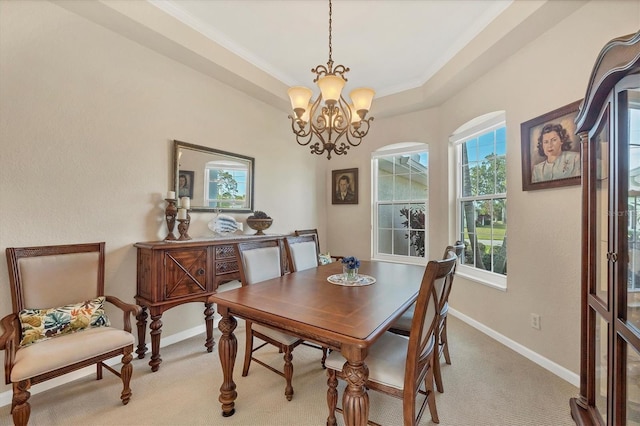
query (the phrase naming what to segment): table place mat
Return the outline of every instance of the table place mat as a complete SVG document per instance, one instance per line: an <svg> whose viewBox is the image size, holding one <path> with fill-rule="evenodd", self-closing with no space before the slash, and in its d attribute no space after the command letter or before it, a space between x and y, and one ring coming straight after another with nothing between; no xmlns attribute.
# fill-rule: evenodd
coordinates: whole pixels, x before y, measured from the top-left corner
<svg viewBox="0 0 640 426"><path fill-rule="evenodd" d="M372 284L376 282L375 278L371 276L358 274L356 280L352 282L347 282L344 278L344 274L340 273L340 274L331 275L327 279L330 283L338 285L347 286L364 286Z"/></svg>

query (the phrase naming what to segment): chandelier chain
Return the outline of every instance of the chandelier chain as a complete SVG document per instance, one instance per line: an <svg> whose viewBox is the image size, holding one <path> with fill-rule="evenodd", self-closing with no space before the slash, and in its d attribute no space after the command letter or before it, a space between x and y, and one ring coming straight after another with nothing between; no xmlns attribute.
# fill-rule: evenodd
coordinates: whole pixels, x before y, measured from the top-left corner
<svg viewBox="0 0 640 426"><path fill-rule="evenodd" d="M329 0L329 62L333 62L332 59L332 4L331 0Z"/></svg>

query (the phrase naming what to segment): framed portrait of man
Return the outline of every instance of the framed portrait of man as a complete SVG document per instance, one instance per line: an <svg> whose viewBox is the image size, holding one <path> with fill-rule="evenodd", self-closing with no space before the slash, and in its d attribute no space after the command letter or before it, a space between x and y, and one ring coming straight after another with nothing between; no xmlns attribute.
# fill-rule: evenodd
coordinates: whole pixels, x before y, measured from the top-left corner
<svg viewBox="0 0 640 426"><path fill-rule="evenodd" d="M581 158L579 137L575 134L576 130L575 122L581 101L577 101L537 117L521 124L522 164L522 181L523 191L560 187L580 184L581 174Z"/></svg>
<svg viewBox="0 0 640 426"><path fill-rule="evenodd" d="M351 168L353 169L332 170L332 204L358 204L358 168Z"/></svg>

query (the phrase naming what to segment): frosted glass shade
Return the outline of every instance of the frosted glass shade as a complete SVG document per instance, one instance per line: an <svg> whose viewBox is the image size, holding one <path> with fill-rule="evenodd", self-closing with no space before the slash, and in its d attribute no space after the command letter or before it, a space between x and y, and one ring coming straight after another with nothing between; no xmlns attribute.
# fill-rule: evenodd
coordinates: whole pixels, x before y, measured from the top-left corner
<svg viewBox="0 0 640 426"><path fill-rule="evenodd" d="M321 91L322 97L325 102L337 102L339 99L343 88L346 82L343 78L338 76L332 75L327 75L319 79L317 83Z"/></svg>
<svg viewBox="0 0 640 426"><path fill-rule="evenodd" d="M355 123L360 121L361 119L357 112L357 111L354 106L354 104L349 104L349 107L351 115L351 123Z"/></svg>
<svg viewBox="0 0 640 426"><path fill-rule="evenodd" d="M312 108L313 104L311 103L309 103L307 108L303 114L302 113L301 119L303 122L308 123L310 120L310 115Z"/></svg>
<svg viewBox="0 0 640 426"><path fill-rule="evenodd" d="M357 88L350 92L350 97L353 102L355 110L358 111L364 110L366 114L371 108L372 101L375 94L375 90L368 88Z"/></svg>
<svg viewBox="0 0 640 426"><path fill-rule="evenodd" d="M290 98L291 104L294 111L298 108L304 110L308 107L312 94L311 89L301 86L295 86L288 89L288 94Z"/></svg>

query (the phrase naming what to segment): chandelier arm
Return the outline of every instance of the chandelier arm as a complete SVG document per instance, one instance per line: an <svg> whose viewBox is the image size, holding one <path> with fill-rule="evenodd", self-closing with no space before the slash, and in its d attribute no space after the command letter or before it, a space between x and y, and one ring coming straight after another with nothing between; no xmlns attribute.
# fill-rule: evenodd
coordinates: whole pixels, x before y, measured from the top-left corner
<svg viewBox="0 0 640 426"><path fill-rule="evenodd" d="M356 137L361 140L363 138L367 135L370 127L370 123L373 119L373 117L371 117L365 120L361 120L358 127L353 127L350 129L350 133L355 137ZM360 143L359 141L358 144Z"/></svg>
<svg viewBox="0 0 640 426"><path fill-rule="evenodd" d="M310 142L310 138L306 143L300 143L300 139L311 135L311 127L307 130L306 126L301 126L297 118L292 116L288 116L291 120L291 125L293 133L296 135L296 141L301 145L306 145Z"/></svg>

